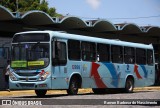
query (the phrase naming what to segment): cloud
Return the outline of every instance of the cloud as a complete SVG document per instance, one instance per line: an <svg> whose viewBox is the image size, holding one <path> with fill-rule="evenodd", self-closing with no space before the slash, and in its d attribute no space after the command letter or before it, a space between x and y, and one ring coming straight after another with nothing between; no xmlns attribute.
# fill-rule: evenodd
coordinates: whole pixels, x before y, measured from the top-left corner
<svg viewBox="0 0 160 108"><path fill-rule="evenodd" d="M101 3L101 0L86 0L86 1L92 8L96 10L97 9L98 9Z"/></svg>

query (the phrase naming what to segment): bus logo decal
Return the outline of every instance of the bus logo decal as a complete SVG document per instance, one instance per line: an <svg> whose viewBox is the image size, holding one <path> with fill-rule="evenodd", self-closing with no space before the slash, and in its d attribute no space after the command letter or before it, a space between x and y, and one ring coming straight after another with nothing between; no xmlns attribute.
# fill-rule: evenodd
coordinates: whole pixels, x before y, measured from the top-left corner
<svg viewBox="0 0 160 108"><path fill-rule="evenodd" d="M26 81L30 80L28 79L30 78L26 77Z"/></svg>
<svg viewBox="0 0 160 108"><path fill-rule="evenodd" d="M93 77L98 88L107 88L107 87L103 81L102 80L98 72L98 69L100 65L93 62L92 61L91 74L90 76Z"/></svg>
<svg viewBox="0 0 160 108"><path fill-rule="evenodd" d="M87 64L84 64L83 67L83 72L86 72L87 70Z"/></svg>

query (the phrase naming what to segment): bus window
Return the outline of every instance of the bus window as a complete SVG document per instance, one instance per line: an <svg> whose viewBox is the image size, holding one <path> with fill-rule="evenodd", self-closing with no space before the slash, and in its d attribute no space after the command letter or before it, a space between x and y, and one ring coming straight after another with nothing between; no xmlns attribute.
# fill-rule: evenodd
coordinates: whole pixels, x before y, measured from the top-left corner
<svg viewBox="0 0 160 108"><path fill-rule="evenodd" d="M149 65L153 65L153 51L151 50L147 50L147 64Z"/></svg>
<svg viewBox="0 0 160 108"><path fill-rule="evenodd" d="M82 48L81 46L82 54L82 60L87 61L95 61L96 59L96 47L95 43L89 42L82 42Z"/></svg>
<svg viewBox="0 0 160 108"><path fill-rule="evenodd" d="M121 46L112 45L111 48L111 58L113 63L122 63L123 61L123 47Z"/></svg>
<svg viewBox="0 0 160 108"><path fill-rule="evenodd" d="M130 47L124 47L124 62L128 64L134 64L135 62L135 52L134 48Z"/></svg>
<svg viewBox="0 0 160 108"><path fill-rule="evenodd" d="M139 64L146 64L146 50L144 49L137 48L136 51L136 63Z"/></svg>
<svg viewBox="0 0 160 108"><path fill-rule="evenodd" d="M50 38L48 33L25 33L23 34L18 34L14 37L13 38L13 42L17 43L20 42L47 42L51 39Z"/></svg>
<svg viewBox="0 0 160 108"><path fill-rule="evenodd" d="M66 54L67 56L66 51L66 44L63 42L55 41L55 48L53 48L53 50L54 52L55 50L55 54L53 51L53 61L52 59L53 62L53 65L65 65L67 62L67 58Z"/></svg>
<svg viewBox="0 0 160 108"><path fill-rule="evenodd" d="M104 62L109 62L110 60L110 46L106 44L99 44L98 42L97 47L97 56L99 56L99 60L97 61Z"/></svg>
<svg viewBox="0 0 160 108"><path fill-rule="evenodd" d="M80 46L80 41L74 40L68 40L68 58L71 60L80 60L81 59Z"/></svg>

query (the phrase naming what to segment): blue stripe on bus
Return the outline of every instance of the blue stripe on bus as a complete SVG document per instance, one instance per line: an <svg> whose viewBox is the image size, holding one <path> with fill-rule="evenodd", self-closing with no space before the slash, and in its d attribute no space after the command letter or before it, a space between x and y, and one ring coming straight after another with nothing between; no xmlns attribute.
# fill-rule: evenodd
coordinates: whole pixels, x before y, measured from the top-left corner
<svg viewBox="0 0 160 108"><path fill-rule="evenodd" d="M148 73L144 65L140 65L144 73L144 77L147 78L148 74Z"/></svg>
<svg viewBox="0 0 160 108"><path fill-rule="evenodd" d="M118 76L120 75L117 75L117 72L114 65L111 63L103 63L108 69L112 77L112 83L110 83L116 87L118 87L118 83L119 77Z"/></svg>

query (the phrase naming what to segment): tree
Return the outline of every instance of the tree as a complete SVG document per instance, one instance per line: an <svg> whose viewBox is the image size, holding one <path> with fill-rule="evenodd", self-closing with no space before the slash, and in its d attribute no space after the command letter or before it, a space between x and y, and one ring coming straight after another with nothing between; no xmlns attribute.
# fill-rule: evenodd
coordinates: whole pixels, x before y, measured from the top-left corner
<svg viewBox="0 0 160 108"><path fill-rule="evenodd" d="M52 17L63 16L60 14L56 13L56 9L52 7L50 9L48 6L48 2L45 0L40 1L42 0L0 0L0 5L1 5L7 8L12 12L16 12L16 11L24 13L25 12L33 10L38 10L43 11L47 13Z"/></svg>

